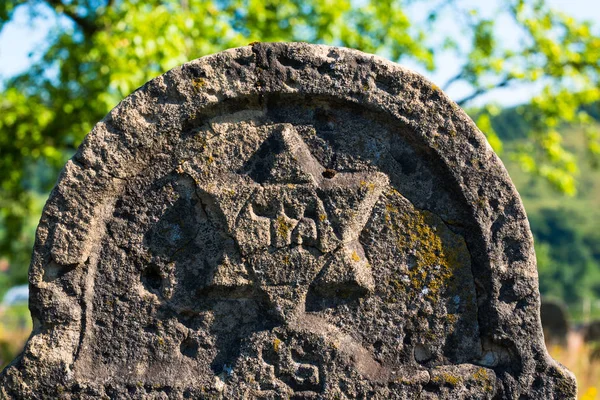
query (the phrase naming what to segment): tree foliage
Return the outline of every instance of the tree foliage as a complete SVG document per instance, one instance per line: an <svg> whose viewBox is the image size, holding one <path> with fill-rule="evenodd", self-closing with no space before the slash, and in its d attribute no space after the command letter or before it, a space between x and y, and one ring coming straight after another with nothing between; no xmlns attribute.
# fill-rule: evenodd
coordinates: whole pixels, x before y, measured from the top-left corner
<svg viewBox="0 0 600 400"><path fill-rule="evenodd" d="M149 0L3 0L0 4L0 28L13 18L16 9L26 8L34 19L40 10L47 10L58 18L35 62L27 71L6 81L0 98L0 255L22 272L31 245L32 229L31 216L39 216L40 202L54 182L58 171L94 124L122 99L145 82L175 66L204 55L256 41L302 41L351 47L399 61L415 62L430 70L445 67L438 64L439 54L453 53L461 60L460 70L444 87L461 83L470 89L470 94L456 101L463 106L472 105L480 96L497 89L540 82L543 88L532 100L525 117L531 127L528 145L514 154L525 168L548 179L564 192L574 193L577 162L563 147L558 130L563 123L588 124L594 108L584 107L600 100L600 37L591 25L552 10L541 0L510 0L497 2L493 15L486 15L462 5L457 0L424 1L414 0ZM478 110L476 120L495 148L501 151L501 142L490 120L499 111L494 106L486 106ZM503 20L519 33L518 44L503 44L497 20ZM600 134L590 129L586 134L591 155L600 155ZM450 18L461 26L460 35L438 29L442 18ZM425 10L425 19L410 20L411 10Z"/></svg>
<svg viewBox="0 0 600 400"><path fill-rule="evenodd" d="M600 258L597 252L600 236L595 232L587 232L581 229L581 220L584 216L564 208L555 209L544 208L529 215L536 239L536 249L540 279L540 292L562 299L569 304L578 304L583 298L600 298ZM593 238L595 242L588 240Z"/></svg>

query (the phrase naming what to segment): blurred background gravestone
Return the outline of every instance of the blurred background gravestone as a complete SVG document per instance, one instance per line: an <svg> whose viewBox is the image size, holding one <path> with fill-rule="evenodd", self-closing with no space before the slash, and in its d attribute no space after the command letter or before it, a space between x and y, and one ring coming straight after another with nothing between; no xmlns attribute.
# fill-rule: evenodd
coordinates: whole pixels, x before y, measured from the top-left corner
<svg viewBox="0 0 600 400"><path fill-rule="evenodd" d="M584 333L584 338L586 342L600 342L600 320L594 320L584 325L583 329Z"/></svg>
<svg viewBox="0 0 600 400"><path fill-rule="evenodd" d="M568 311L564 303L559 302L561 301L546 299L542 298L542 302L540 311L545 341L548 346L557 345L564 347L567 343L567 336L570 329L570 324Z"/></svg>
<svg viewBox="0 0 600 400"><path fill-rule="evenodd" d="M125 397L320 398L516 398L574 398L576 390L573 376L546 354L538 312L540 302L532 238L521 202L500 161L470 119L434 85L417 74L374 56L347 49L312 45L278 43L239 48L187 63L145 84L98 123L63 171L40 220L30 273L34 331L22 355L0 375L5 398L98 396Z"/></svg>
<svg viewBox="0 0 600 400"><path fill-rule="evenodd" d="M583 340L585 345L588 349L589 357L589 361L592 365L600 363L600 320L593 320L586 323L581 326L580 331L583 335Z"/></svg>

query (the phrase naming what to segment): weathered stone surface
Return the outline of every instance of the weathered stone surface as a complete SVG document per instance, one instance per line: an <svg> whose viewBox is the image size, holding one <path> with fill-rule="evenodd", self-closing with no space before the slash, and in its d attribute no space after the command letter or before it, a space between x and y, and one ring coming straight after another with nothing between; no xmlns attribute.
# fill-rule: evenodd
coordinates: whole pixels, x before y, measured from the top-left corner
<svg viewBox="0 0 600 400"><path fill-rule="evenodd" d="M256 44L195 60L156 78L128 97L94 128L61 175L40 220L30 274L34 332L23 353L0 377L4 398L204 398L323 399L502 398L559 399L575 398L574 378L546 354L539 314L540 303L532 239L522 204L502 164L467 115L432 84L415 73L374 56L347 49L301 44Z"/></svg>
<svg viewBox="0 0 600 400"><path fill-rule="evenodd" d="M570 327L568 312L565 304L557 300L543 299L542 300L540 312L545 341L548 347L549 346L557 345L562 346L567 346L567 337Z"/></svg>

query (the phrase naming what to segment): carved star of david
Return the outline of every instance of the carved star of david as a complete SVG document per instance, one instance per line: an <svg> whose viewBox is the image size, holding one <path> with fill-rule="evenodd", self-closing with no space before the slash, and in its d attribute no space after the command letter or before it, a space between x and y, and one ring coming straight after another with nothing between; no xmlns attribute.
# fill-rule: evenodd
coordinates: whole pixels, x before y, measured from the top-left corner
<svg viewBox="0 0 600 400"><path fill-rule="evenodd" d="M208 286L226 288L234 297L236 290L249 286L258 287L266 296L274 314L283 321L289 321L293 316L306 311L306 299L310 292L323 297L358 297L366 295L374 289L373 277L362 246L358 239L384 187L388 185L388 178L380 172L337 172L328 170L318 162L293 126L289 124L273 125L272 132L242 169L226 180L231 184L211 185L206 191L214 200L226 222L227 233L235 239L241 255L241 264L224 257L209 279Z"/></svg>

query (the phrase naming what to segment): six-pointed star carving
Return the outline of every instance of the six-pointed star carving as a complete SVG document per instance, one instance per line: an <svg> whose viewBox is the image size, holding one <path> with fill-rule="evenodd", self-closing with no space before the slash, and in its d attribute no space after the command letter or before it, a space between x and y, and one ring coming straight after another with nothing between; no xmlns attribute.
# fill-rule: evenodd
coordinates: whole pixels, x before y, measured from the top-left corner
<svg viewBox="0 0 600 400"><path fill-rule="evenodd" d="M232 186L212 185L204 190L210 194L226 222L228 234L235 239L240 252L242 265L233 265L229 259L219 265L209 279L208 286L229 287L232 294L241 286L252 285L266 295L274 314L283 321L290 321L294 315L305 312L306 297L310 290L323 297L337 297L362 296L373 290L373 278L361 244L358 239L384 187L388 186L388 177L382 173L373 171L351 172L335 172L324 168L313 155L293 126L289 124L277 124L272 126L271 134L238 173Z"/></svg>

